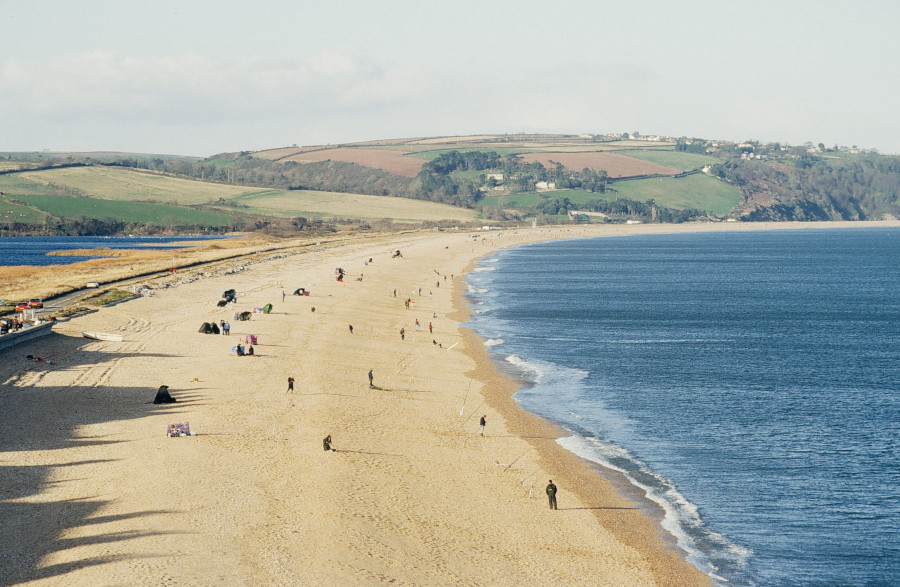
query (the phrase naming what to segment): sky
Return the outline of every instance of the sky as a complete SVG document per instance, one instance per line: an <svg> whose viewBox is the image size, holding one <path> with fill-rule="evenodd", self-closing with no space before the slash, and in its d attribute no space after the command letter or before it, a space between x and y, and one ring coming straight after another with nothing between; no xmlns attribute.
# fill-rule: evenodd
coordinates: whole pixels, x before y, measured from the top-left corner
<svg viewBox="0 0 900 587"><path fill-rule="evenodd" d="M751 1L601 0L306 1L160 0L46 0L39 2L0 0L0 151L117 151L202 156L225 152L394 138L501 133L632 133L727 140L852 146L900 155L900 118L894 108L900 94L900 4L894 1L762 0Z"/></svg>

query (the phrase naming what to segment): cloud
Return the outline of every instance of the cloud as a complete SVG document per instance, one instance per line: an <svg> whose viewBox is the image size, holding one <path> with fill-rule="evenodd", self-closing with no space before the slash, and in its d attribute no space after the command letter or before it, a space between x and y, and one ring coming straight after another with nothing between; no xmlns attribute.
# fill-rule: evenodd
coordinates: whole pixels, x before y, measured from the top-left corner
<svg viewBox="0 0 900 587"><path fill-rule="evenodd" d="M362 55L350 51L330 50L313 55L306 59L249 57L238 62L197 54L155 57L136 57L119 52L98 50L51 60L8 59L0 64L0 105L5 113L16 112L18 116L50 122L97 121L123 121L164 124L203 124L288 118L301 113L326 115L337 108L369 108L374 105L420 99L428 92L427 74L409 67L387 68Z"/></svg>

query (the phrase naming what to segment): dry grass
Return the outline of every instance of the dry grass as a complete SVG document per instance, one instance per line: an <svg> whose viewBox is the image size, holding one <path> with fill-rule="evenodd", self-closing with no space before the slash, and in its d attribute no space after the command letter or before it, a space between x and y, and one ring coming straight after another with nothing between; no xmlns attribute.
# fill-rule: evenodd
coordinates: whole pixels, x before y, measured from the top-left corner
<svg viewBox="0 0 900 587"><path fill-rule="evenodd" d="M238 238L215 241L214 245L198 244L194 241L188 242L189 248L174 250L112 250L114 258L90 260L67 265L31 266L0 266L0 299L18 300L36 297L47 298L84 287L87 281L94 280L105 282L127 278L151 272L163 272L171 267L174 259L176 266L183 266L199 262L206 262L278 247L288 248L307 242L299 239L286 241L259 235L252 235Z"/></svg>
<svg viewBox="0 0 900 587"><path fill-rule="evenodd" d="M113 249L106 247L97 247L99 248L87 249L74 249L62 251L52 251L47 253L47 256L72 256L113 257L122 257L129 256L132 250Z"/></svg>
<svg viewBox="0 0 900 587"><path fill-rule="evenodd" d="M176 203L186 205L207 203L222 198L228 199L258 189L176 178L156 173L124 168L89 166L46 170L22 173L24 178L45 185L51 184L68 186L85 195L96 196L111 200L138 200Z"/></svg>
<svg viewBox="0 0 900 587"><path fill-rule="evenodd" d="M29 164L17 161L5 160L0 160L0 171L3 171L13 169L18 169L23 168L28 166Z"/></svg>
<svg viewBox="0 0 900 587"><path fill-rule="evenodd" d="M368 220L376 220L389 219L396 222L458 221L463 222L475 219L475 212L470 210L433 202L393 197L300 190L293 191L285 190L242 199L241 203L250 206L252 211L281 216L312 216L328 218L354 218Z"/></svg>

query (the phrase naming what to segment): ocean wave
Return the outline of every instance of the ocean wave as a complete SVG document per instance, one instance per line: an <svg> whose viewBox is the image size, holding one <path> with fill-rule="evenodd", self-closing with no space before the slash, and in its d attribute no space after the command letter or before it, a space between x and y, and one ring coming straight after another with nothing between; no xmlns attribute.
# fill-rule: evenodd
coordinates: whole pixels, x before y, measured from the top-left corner
<svg viewBox="0 0 900 587"><path fill-rule="evenodd" d="M504 360L518 369L525 375L527 380L542 387L555 388L559 387L570 388L578 385L580 381L588 376L588 371L561 366L553 363L531 359L525 359L516 355L507 355Z"/></svg>
<svg viewBox="0 0 900 587"><path fill-rule="evenodd" d="M495 271L497 269L494 267L476 267L472 272L474 273Z"/></svg>
<svg viewBox="0 0 900 587"><path fill-rule="evenodd" d="M668 480L625 449L608 441L595 437L588 437L572 433L574 435L558 439L557 444L580 457L622 474L634 486L643 491L647 499L658 505L664 512L662 527L674 537L679 547L685 551L689 562L718 582L726 581L716 573L721 565L745 567L753 551L733 543L722 534L711 530L704 522L696 505L691 502Z"/></svg>
<svg viewBox="0 0 900 587"><path fill-rule="evenodd" d="M492 347L500 345L505 343L506 342L502 339L498 338L493 338L485 341L484 344L487 347Z"/></svg>
<svg viewBox="0 0 900 587"><path fill-rule="evenodd" d="M490 290L483 288L479 288L474 286L470 284L467 284L467 292L471 294L481 294L486 293Z"/></svg>

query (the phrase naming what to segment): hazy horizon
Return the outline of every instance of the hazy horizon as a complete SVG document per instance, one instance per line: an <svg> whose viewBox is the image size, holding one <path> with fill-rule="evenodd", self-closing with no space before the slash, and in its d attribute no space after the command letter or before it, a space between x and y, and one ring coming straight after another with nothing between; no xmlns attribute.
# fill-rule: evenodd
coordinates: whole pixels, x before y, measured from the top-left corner
<svg viewBox="0 0 900 587"><path fill-rule="evenodd" d="M892 3L835 4L804 1L785 3L650 2L520 1L432 3L298 2L120 2L90 0L80 3L13 4L4 7L5 30L0 45L0 151L106 151L206 156L221 152L423 136L532 133L595 134L630 132L726 140L843 145L900 154L900 124L890 105L900 86L894 72L900 41L893 30L900 8Z"/></svg>

